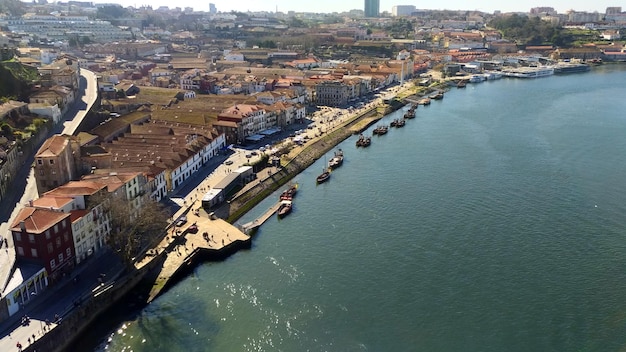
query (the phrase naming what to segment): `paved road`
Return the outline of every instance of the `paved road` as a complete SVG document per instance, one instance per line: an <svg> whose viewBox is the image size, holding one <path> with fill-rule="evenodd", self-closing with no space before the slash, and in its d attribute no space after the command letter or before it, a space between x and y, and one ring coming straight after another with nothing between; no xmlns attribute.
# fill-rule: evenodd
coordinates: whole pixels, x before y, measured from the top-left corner
<svg viewBox="0 0 626 352"><path fill-rule="evenodd" d="M36 298L20 313L0 325L0 351L11 351L16 350L16 343L20 342L24 348L28 345L28 339L34 335L38 339L43 335L46 320L52 324L45 329L54 328L55 316L58 315L62 319L79 301L84 299L100 289L114 283L115 277L123 270L123 265L115 254L106 251L101 253L76 269L73 275L78 275L77 281L73 280L74 276L68 277L44 293L43 297ZM28 316L31 324L25 325L20 325L21 316ZM104 273L104 285L101 286L98 279ZM94 263L98 265L90 265Z"/></svg>
<svg viewBox="0 0 626 352"><path fill-rule="evenodd" d="M0 287L3 291L10 278L11 272L15 262L15 251L13 243L13 239L9 231L9 227L21 209L31 200L38 199L38 195L33 170L31 166L34 159L34 155L29 157L18 173L10 194L5 200L0 210L0 220L5 220L0 226L0 236L7 239L8 244L8 248L3 245L0 251ZM97 86L95 73L91 71L82 69L80 74L79 89L76 96L82 96L66 114L66 120L51 131L50 135L57 133L73 134L97 98ZM4 204L13 204L8 206L4 206ZM0 348L0 352L5 350Z"/></svg>

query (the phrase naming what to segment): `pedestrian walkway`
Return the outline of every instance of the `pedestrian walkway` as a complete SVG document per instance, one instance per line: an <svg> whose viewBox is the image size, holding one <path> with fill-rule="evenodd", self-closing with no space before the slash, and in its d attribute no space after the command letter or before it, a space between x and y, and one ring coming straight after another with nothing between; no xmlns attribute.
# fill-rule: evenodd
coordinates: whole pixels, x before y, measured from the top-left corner
<svg viewBox="0 0 626 352"><path fill-rule="evenodd" d="M221 219L212 220L207 217L194 214L187 215L189 223L183 228L173 227L163 241L154 249L149 252L149 255L136 265L138 269L148 264L155 256L165 252L165 260L156 281L153 286L148 299L148 303L158 296L169 281L184 264L192 260L194 256L199 254L199 251L220 251L238 241L249 241L250 237L246 235L234 226ZM196 231L188 231L191 226L197 227Z"/></svg>

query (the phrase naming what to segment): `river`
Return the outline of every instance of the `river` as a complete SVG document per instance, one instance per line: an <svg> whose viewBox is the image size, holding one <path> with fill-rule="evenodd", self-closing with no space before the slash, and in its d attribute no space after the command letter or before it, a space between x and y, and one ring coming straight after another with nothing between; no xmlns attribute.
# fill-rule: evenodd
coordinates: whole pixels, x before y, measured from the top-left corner
<svg viewBox="0 0 626 352"><path fill-rule="evenodd" d="M374 136L370 148L355 148L356 135L341 144L346 159L325 184L314 184L327 158L322 158L295 179L300 185L292 214L281 220L273 217L256 233L251 250L240 251L223 262L201 264L191 274L145 308L105 318L93 341L99 351L476 351L614 351L626 349L626 188L626 66L606 65L585 73L528 80L504 78L449 91L444 99L417 109L416 118L380 137ZM277 200L277 194L261 203L240 221L250 221ZM387 123L404 113L400 110L382 120Z"/></svg>

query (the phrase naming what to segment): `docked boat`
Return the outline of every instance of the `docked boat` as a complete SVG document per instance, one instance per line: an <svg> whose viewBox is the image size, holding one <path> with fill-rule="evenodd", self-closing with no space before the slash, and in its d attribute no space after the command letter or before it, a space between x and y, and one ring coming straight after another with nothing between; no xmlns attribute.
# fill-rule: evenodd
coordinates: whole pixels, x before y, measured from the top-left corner
<svg viewBox="0 0 626 352"><path fill-rule="evenodd" d="M473 75L469 78L469 82L472 83L478 83L482 82L486 80L486 78L484 75L476 74L477 75Z"/></svg>
<svg viewBox="0 0 626 352"><path fill-rule="evenodd" d="M419 105L429 105L431 102L430 98L427 97L420 99L418 102Z"/></svg>
<svg viewBox="0 0 626 352"><path fill-rule="evenodd" d="M488 81L489 80L497 80L502 78L502 73L497 71L488 71L484 73L484 74Z"/></svg>
<svg viewBox="0 0 626 352"><path fill-rule="evenodd" d="M405 120L406 119L410 119L415 118L415 111L413 109L409 109L404 115Z"/></svg>
<svg viewBox="0 0 626 352"><path fill-rule="evenodd" d="M388 126L382 125L377 127L373 130L373 134L378 135L383 135L387 133L388 131Z"/></svg>
<svg viewBox="0 0 626 352"><path fill-rule="evenodd" d="M339 150L335 152L335 156L329 160L328 165L328 166L330 169L334 169L342 165L344 157L343 152L340 148Z"/></svg>
<svg viewBox="0 0 626 352"><path fill-rule="evenodd" d="M318 176L317 175L316 182L319 184L325 182L330 178L331 170L327 168L325 168L322 173Z"/></svg>
<svg viewBox="0 0 626 352"><path fill-rule="evenodd" d="M575 73L586 72L590 70L590 65L582 63L559 63L555 65L554 69L554 73L557 74L564 74Z"/></svg>
<svg viewBox="0 0 626 352"><path fill-rule="evenodd" d="M466 88L467 83L468 82L464 80L460 80L457 84L457 88Z"/></svg>
<svg viewBox="0 0 626 352"><path fill-rule="evenodd" d="M404 119L398 119L397 123L395 125L396 128L400 128L405 126L406 122L406 120Z"/></svg>
<svg viewBox="0 0 626 352"><path fill-rule="evenodd" d="M297 192L298 184L295 184L291 186L286 190L281 193L280 198L282 200L292 200L295 196Z"/></svg>
<svg viewBox="0 0 626 352"><path fill-rule="evenodd" d="M356 146L359 147L368 147L371 143L371 137L365 137L364 135L360 135L357 141L356 142Z"/></svg>
<svg viewBox="0 0 626 352"><path fill-rule="evenodd" d="M277 211L278 218L282 218L289 214L292 210L293 205L291 200L283 200L280 205Z"/></svg>
<svg viewBox="0 0 626 352"><path fill-rule="evenodd" d="M430 96L430 99L436 100L440 100L444 98L444 93L440 91Z"/></svg>
<svg viewBox="0 0 626 352"><path fill-rule="evenodd" d="M550 66L538 66L536 67L520 67L507 69L502 71L503 75L508 77L523 78L537 78L549 76L553 75L555 71L554 67Z"/></svg>

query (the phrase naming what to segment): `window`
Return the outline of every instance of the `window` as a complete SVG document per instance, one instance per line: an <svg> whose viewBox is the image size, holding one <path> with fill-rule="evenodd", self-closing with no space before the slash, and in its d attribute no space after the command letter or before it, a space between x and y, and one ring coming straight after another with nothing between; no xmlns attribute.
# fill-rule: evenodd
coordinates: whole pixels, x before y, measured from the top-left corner
<svg viewBox="0 0 626 352"><path fill-rule="evenodd" d="M31 243L35 243L35 238L34 234L30 234L28 235L29 239L30 244Z"/></svg>
<svg viewBox="0 0 626 352"><path fill-rule="evenodd" d="M44 176L44 170L40 170L39 172L40 176Z"/></svg>
<svg viewBox="0 0 626 352"><path fill-rule="evenodd" d="M52 159L50 159L49 162L50 165L53 165L54 164L54 160Z"/></svg>
<svg viewBox="0 0 626 352"><path fill-rule="evenodd" d="M60 248L61 244L61 239L62 238L58 237L56 239L56 248Z"/></svg>
<svg viewBox="0 0 626 352"><path fill-rule="evenodd" d="M21 234L17 232L15 234L15 240L19 242L21 241Z"/></svg>
<svg viewBox="0 0 626 352"><path fill-rule="evenodd" d="M49 254L51 254L53 251L54 250L53 245L52 243L48 243L47 247L48 253Z"/></svg>
<svg viewBox="0 0 626 352"><path fill-rule="evenodd" d="M66 255L68 258L71 257L71 253L72 253L70 248L68 247L66 250Z"/></svg>
<svg viewBox="0 0 626 352"><path fill-rule="evenodd" d="M34 248L32 248L31 251L31 256L35 258L38 256L37 250Z"/></svg>
<svg viewBox="0 0 626 352"><path fill-rule="evenodd" d="M17 247L17 249L18 255L23 256L24 256L24 249L21 247Z"/></svg>
<svg viewBox="0 0 626 352"><path fill-rule="evenodd" d="M57 223L54 227L54 232L55 234L58 233L58 225Z"/></svg>
<svg viewBox="0 0 626 352"><path fill-rule="evenodd" d="M68 233L64 233L64 241L67 242L69 241L69 235Z"/></svg>
<svg viewBox="0 0 626 352"><path fill-rule="evenodd" d="M46 230L45 233L45 239L49 240L51 236L50 235L50 230Z"/></svg>
<svg viewBox="0 0 626 352"><path fill-rule="evenodd" d="M61 253L58 255L59 263L62 263L64 258L63 253Z"/></svg>
<svg viewBox="0 0 626 352"><path fill-rule="evenodd" d="M42 165L43 163L42 159L38 159L37 161L38 165Z"/></svg>
<svg viewBox="0 0 626 352"><path fill-rule="evenodd" d="M51 259L53 260L50 260L50 266L53 270L56 266L56 262L55 259Z"/></svg>

